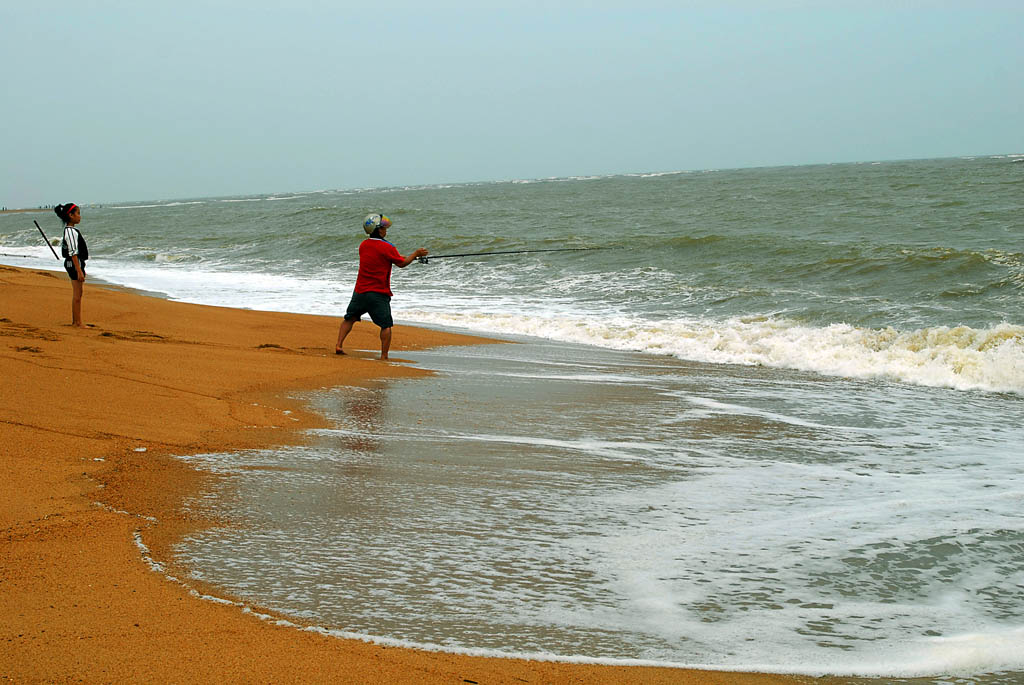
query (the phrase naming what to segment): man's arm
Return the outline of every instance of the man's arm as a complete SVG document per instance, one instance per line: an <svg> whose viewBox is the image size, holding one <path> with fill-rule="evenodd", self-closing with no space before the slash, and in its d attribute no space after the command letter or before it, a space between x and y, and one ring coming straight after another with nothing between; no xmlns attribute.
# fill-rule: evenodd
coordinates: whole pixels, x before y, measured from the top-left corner
<svg viewBox="0 0 1024 685"><path fill-rule="evenodd" d="M402 261L396 263L400 268L404 268L420 257L425 256L429 254L428 250L424 248L418 248L408 256L404 257Z"/></svg>

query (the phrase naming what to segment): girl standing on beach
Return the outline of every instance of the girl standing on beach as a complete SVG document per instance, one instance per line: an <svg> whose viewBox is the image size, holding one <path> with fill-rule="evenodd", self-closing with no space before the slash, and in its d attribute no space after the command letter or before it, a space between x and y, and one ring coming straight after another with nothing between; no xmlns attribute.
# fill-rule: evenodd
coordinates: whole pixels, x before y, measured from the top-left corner
<svg viewBox="0 0 1024 685"><path fill-rule="evenodd" d="M74 202L62 205L58 205L53 209L64 224L64 236L61 244L62 254L65 258L64 266L72 282L73 291L72 302L72 325L78 327L84 327L81 316L81 303L86 276L85 265L88 255L88 250L85 239L76 227L81 222L81 210Z"/></svg>

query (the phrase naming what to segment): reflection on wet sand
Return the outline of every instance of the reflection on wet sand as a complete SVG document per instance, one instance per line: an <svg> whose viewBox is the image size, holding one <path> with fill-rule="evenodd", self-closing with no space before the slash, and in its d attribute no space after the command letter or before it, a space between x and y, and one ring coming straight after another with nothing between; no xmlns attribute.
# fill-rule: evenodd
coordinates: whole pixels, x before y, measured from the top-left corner
<svg viewBox="0 0 1024 685"><path fill-rule="evenodd" d="M388 394L383 384L372 387L347 388L345 392L337 393L330 396L331 400L336 400L336 404L330 408L332 413L341 419L340 430L333 432L330 439L336 441L336 445L343 449L362 454L376 452L381 449L382 419L388 407Z"/></svg>

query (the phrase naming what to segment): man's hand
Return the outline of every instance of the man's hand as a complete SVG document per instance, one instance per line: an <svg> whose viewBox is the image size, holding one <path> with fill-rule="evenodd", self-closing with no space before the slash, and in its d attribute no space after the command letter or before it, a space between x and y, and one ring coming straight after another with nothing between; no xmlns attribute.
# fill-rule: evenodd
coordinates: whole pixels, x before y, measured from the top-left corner
<svg viewBox="0 0 1024 685"><path fill-rule="evenodd" d="M404 262L398 263L398 267L404 268L413 262L429 254L428 250L424 248L419 248L404 258Z"/></svg>

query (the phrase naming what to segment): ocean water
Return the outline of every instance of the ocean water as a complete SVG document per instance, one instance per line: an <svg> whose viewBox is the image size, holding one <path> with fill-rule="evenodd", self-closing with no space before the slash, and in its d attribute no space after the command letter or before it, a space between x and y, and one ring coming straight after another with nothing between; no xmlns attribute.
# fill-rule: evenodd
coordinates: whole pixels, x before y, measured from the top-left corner
<svg viewBox="0 0 1024 685"><path fill-rule="evenodd" d="M440 371L438 378L320 391L307 398L335 424L300 448L192 457L207 467L236 474L225 488L195 503L248 524L191 538L180 549L197 575L251 601L347 634L470 652L892 677L986 674L986 682L1020 682L1024 668L1024 237L1024 155L979 158L633 175L170 200L85 207L81 227L95 256L88 270L97 278L197 303L339 315L350 297L363 215L382 210L396 221L389 235L403 253L424 245L435 255L524 249L601 248L584 251L438 259L394 273L396 321L505 336L518 344L405 353L398 338L394 355ZM0 215L0 260L16 265L55 268L30 219L59 234L53 215Z"/></svg>

